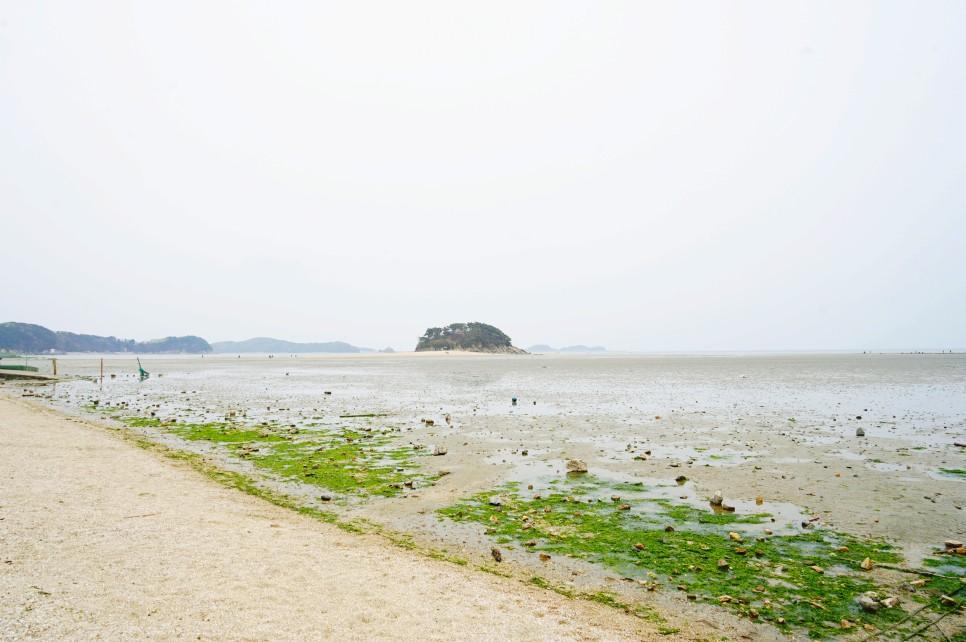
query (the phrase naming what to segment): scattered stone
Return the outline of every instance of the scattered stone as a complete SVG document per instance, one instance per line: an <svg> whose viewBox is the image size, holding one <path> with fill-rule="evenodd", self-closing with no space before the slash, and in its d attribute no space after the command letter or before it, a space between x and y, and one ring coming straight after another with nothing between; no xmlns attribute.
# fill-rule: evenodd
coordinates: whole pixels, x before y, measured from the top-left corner
<svg viewBox="0 0 966 642"><path fill-rule="evenodd" d="M620 501L621 497L621 496L616 494L612 494L611 496L611 500L614 502L616 502Z"/></svg>
<svg viewBox="0 0 966 642"><path fill-rule="evenodd" d="M950 539L945 541L944 545L946 549L954 549L963 547L963 544L959 541Z"/></svg>
<svg viewBox="0 0 966 642"><path fill-rule="evenodd" d="M627 511L631 508L629 504L620 504L622 505L618 506L618 510L625 511Z"/></svg>
<svg viewBox="0 0 966 642"><path fill-rule="evenodd" d="M327 502L332 500L332 496L328 494L324 494L320 495L319 499L324 502Z"/></svg>
<svg viewBox="0 0 966 642"><path fill-rule="evenodd" d="M735 553L743 556L747 554L748 553L747 549L743 548L737 548L736 550L735 548Z"/></svg>
<svg viewBox="0 0 966 642"><path fill-rule="evenodd" d="M451 415L448 413L444 415L444 419L447 425L451 425L452 421Z"/></svg>
<svg viewBox="0 0 966 642"><path fill-rule="evenodd" d="M523 450L521 453L522 456L528 456L528 450Z"/></svg>
<svg viewBox="0 0 966 642"><path fill-rule="evenodd" d="M948 607L953 607L957 605L957 602L951 597L947 595L943 594L939 599L942 605Z"/></svg>
<svg viewBox="0 0 966 642"><path fill-rule="evenodd" d="M853 624L849 621L845 619L840 620L840 625L842 629L848 629L852 628Z"/></svg>
<svg viewBox="0 0 966 642"><path fill-rule="evenodd" d="M877 612L882 606L877 600L867 594L865 594L858 597L857 600L862 609L868 612Z"/></svg>
<svg viewBox="0 0 966 642"><path fill-rule="evenodd" d="M529 547L534 547L538 544L537 543L535 540L531 540L531 541L526 542L525 541L524 546Z"/></svg>
<svg viewBox="0 0 966 642"><path fill-rule="evenodd" d="M499 496L491 496L488 501L489 505L494 506L501 506L503 502L501 497Z"/></svg>
<svg viewBox="0 0 966 642"><path fill-rule="evenodd" d="M717 568L720 570L726 570L730 568L730 565L727 561L723 559L719 559L717 562Z"/></svg>
<svg viewBox="0 0 966 642"><path fill-rule="evenodd" d="M687 477L683 475L680 475L676 477L675 481L680 484L684 483L688 481Z"/></svg>
<svg viewBox="0 0 966 642"><path fill-rule="evenodd" d="M491 554L495 561L498 562L502 562L502 554L499 548L495 547L491 549Z"/></svg>
<svg viewBox="0 0 966 642"><path fill-rule="evenodd" d="M717 600L721 603L728 603L732 601L733 599L731 596L727 595L722 595L717 598Z"/></svg>
<svg viewBox="0 0 966 642"><path fill-rule="evenodd" d="M741 535L735 532L729 532L728 535L731 540L740 541L738 542L742 541L742 539Z"/></svg>
<svg viewBox="0 0 966 642"><path fill-rule="evenodd" d="M549 554L545 553L540 553L539 556L540 560L546 562L544 561L548 561L552 558Z"/></svg>
<svg viewBox="0 0 966 642"><path fill-rule="evenodd" d="M638 550L644 550L645 548L645 546L641 543L639 542L634 544L634 548Z"/></svg>
<svg viewBox="0 0 966 642"><path fill-rule="evenodd" d="M762 505L763 503L763 497L761 496L756 496L756 500L755 500L757 505Z"/></svg>
<svg viewBox="0 0 966 642"><path fill-rule="evenodd" d="M889 597L884 599L879 602L887 608L892 608L899 605L900 601L898 597Z"/></svg>
<svg viewBox="0 0 966 642"><path fill-rule="evenodd" d="M721 491L716 491L710 501L711 504L717 506L721 506L723 502L723 496Z"/></svg>
<svg viewBox="0 0 966 642"><path fill-rule="evenodd" d="M673 526L669 525L664 528L665 532L674 532L675 530Z"/></svg>
<svg viewBox="0 0 966 642"><path fill-rule="evenodd" d="M435 445L433 455L438 456L446 455L448 451L447 448L439 445Z"/></svg>
<svg viewBox="0 0 966 642"><path fill-rule="evenodd" d="M540 493L536 493L533 495L533 499L538 500L542 498L542 496Z"/></svg>
<svg viewBox="0 0 966 642"><path fill-rule="evenodd" d="M687 600L690 601L696 601L697 599L697 595L695 594L687 594Z"/></svg>
<svg viewBox="0 0 966 642"><path fill-rule="evenodd" d="M874 567L874 561L867 557L860 563L860 567L864 570L872 570Z"/></svg>
<svg viewBox="0 0 966 642"><path fill-rule="evenodd" d="M856 436L859 437L863 437L865 436L865 432L863 428L859 427L856 431Z"/></svg>
<svg viewBox="0 0 966 642"><path fill-rule="evenodd" d="M824 570L822 567L815 565L808 567L810 568L817 573L822 574L824 574Z"/></svg>
<svg viewBox="0 0 966 642"><path fill-rule="evenodd" d="M567 472L586 473L588 470L587 464L582 460L572 459L567 462L566 466Z"/></svg>
<svg viewBox="0 0 966 642"><path fill-rule="evenodd" d="M769 529L765 529L764 532L765 535L772 535L773 533L773 531Z"/></svg>

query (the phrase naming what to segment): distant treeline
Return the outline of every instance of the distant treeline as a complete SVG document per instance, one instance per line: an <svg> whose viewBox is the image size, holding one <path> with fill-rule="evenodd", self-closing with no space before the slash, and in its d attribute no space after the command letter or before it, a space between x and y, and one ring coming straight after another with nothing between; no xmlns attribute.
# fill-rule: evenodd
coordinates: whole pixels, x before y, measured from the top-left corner
<svg viewBox="0 0 966 642"><path fill-rule="evenodd" d="M144 353L212 353L212 347L205 339L195 336L169 337L143 342L113 337L106 337L51 330L39 325L14 322L0 323L0 350L25 353L76 352L112 353L119 352Z"/></svg>

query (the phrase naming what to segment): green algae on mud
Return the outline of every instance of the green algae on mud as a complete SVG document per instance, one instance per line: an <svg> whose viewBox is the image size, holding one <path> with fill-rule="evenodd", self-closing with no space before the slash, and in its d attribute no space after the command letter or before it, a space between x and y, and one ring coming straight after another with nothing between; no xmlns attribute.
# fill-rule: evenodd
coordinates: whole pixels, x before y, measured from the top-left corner
<svg viewBox="0 0 966 642"><path fill-rule="evenodd" d="M549 492L530 494L514 481L439 510L440 519L480 523L496 541L529 552L570 556L608 568L652 591L666 585L689 592L697 600L722 605L754 620L769 622L785 630L806 629L812 638L840 635L842 621L884 629L907 617L903 608L883 608L873 613L863 611L856 599L870 591L882 598L895 594L895 587L878 580L859 566L866 557L877 563L897 563L902 558L883 540L864 540L828 529L800 531L792 535L748 535L749 524L768 523L768 513L750 516L714 515L647 495L646 488L635 485L641 496L632 498L615 495L615 502L599 498L600 489L616 490L615 485L588 476L576 482L552 485ZM927 603L960 580L932 578L924 588L912 590L902 598ZM530 582L560 591L545 579Z"/></svg>
<svg viewBox="0 0 966 642"><path fill-rule="evenodd" d="M221 445L230 456L250 462L253 466L276 476L280 479L318 487L336 493L361 497L369 496L392 497L400 494L407 485L434 483L437 477L417 473L419 453L412 449L394 444L394 438L388 431L378 432L370 428L358 431L345 428L338 431L320 432L281 428L275 424L254 427L234 422L180 423L145 417L128 417L121 420L134 427L154 427L189 441L198 441Z"/></svg>

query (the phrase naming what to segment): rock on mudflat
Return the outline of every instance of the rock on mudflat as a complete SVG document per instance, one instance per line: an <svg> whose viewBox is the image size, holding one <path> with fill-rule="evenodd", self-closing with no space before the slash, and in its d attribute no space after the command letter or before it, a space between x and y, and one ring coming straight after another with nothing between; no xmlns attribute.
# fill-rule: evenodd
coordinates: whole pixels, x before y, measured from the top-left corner
<svg viewBox="0 0 966 642"><path fill-rule="evenodd" d="M488 501L489 505L494 506L501 506L503 502L502 498L499 496L491 496Z"/></svg>
<svg viewBox="0 0 966 642"><path fill-rule="evenodd" d="M953 549L960 548L963 546L962 542L955 540L950 539L945 541L944 545L946 549Z"/></svg>
<svg viewBox="0 0 966 642"><path fill-rule="evenodd" d="M710 501L711 504L717 506L721 506L723 502L723 495L721 491L716 491Z"/></svg>
<svg viewBox="0 0 966 642"><path fill-rule="evenodd" d="M865 436L865 432L863 428L859 427L856 431L856 436L859 437L863 437Z"/></svg>
<svg viewBox="0 0 966 642"><path fill-rule="evenodd" d="M495 561L497 562L501 562L502 560L502 554L499 548L495 547L491 549L491 554Z"/></svg>
<svg viewBox="0 0 966 642"><path fill-rule="evenodd" d="M867 594L863 594L857 598L857 600L862 609L869 612L874 612L880 609L883 606L874 598Z"/></svg>
<svg viewBox="0 0 966 642"><path fill-rule="evenodd" d="M588 470L587 464L582 460L576 459L572 459L567 462L566 467L567 471L570 472L586 473Z"/></svg>
<svg viewBox="0 0 966 642"><path fill-rule="evenodd" d="M433 455L438 456L446 455L448 451L447 448L439 445L435 445Z"/></svg>

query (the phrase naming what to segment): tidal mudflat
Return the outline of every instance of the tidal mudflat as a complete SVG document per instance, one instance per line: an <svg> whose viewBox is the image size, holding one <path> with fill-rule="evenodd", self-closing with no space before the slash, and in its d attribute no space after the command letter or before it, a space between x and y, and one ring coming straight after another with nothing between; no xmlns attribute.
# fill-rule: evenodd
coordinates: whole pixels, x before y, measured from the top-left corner
<svg viewBox="0 0 966 642"><path fill-rule="evenodd" d="M152 377L139 382L133 358L106 357L104 381L99 380L99 359L74 357L59 361L62 372L85 378L24 389L61 409L94 418L134 436L195 458L246 488L352 528L377 531L443 558L658 618L669 608L707 619L740 616L768 631L813 637L908 633L942 617L923 634L936 639L962 629L964 555L955 554L966 535L966 449L955 444L966 442L966 355L726 355L710 356L421 354L382 356L274 356L142 358ZM567 473L573 459L585 462L587 472Z"/></svg>

